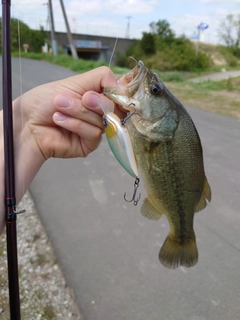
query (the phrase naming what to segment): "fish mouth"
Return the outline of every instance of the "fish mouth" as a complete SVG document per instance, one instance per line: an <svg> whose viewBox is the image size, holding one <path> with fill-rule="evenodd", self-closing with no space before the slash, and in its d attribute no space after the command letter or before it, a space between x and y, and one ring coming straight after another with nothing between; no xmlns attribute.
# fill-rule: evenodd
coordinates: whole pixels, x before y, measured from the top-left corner
<svg viewBox="0 0 240 320"><path fill-rule="evenodd" d="M137 62L134 58L137 63L135 67L130 71L121 77L118 81L118 88L103 88L103 93L112 100L116 103L121 105L125 110L130 111L134 108L131 105L130 97L131 98L136 98L136 94L137 94L147 72L147 68L145 67L143 62L141 60Z"/></svg>
<svg viewBox="0 0 240 320"><path fill-rule="evenodd" d="M141 60L139 61L138 61L135 67L130 71L119 79L120 85L122 84L125 88L125 94L127 94L127 96L132 97L136 92L139 88L140 84L141 84L146 73L146 69L143 62Z"/></svg>

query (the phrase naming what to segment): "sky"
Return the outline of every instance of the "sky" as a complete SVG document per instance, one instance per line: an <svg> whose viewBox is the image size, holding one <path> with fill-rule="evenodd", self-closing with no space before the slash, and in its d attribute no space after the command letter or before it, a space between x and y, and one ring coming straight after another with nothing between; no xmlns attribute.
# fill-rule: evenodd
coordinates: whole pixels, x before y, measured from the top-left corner
<svg viewBox="0 0 240 320"><path fill-rule="evenodd" d="M219 43L218 31L222 22L228 14L240 15L240 0L166 0L168 1L160 0L63 0L67 14L71 31L77 33L125 38L129 34L130 38L142 38L142 32L150 32L149 23L165 19L170 23L170 27L175 31L176 35L180 35L185 34L188 38L197 33L197 27L200 23L204 23L209 26L204 32L204 41L207 43ZM38 29L41 24L45 30L50 30L48 15L48 0L12 0L11 13L12 11L12 17L20 19L33 29ZM57 31L65 32L66 28L59 0L52 0L55 29Z"/></svg>

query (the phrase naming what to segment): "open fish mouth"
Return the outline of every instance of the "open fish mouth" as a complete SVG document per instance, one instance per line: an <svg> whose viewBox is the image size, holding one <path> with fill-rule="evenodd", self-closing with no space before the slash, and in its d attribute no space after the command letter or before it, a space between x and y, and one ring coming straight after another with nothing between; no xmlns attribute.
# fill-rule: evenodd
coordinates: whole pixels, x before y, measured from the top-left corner
<svg viewBox="0 0 240 320"><path fill-rule="evenodd" d="M119 103L121 99L121 104L123 108L129 111L133 108L129 106L129 100L135 96L144 80L145 76L147 72L147 69L142 61L138 61L135 67L130 71L121 77L118 81L119 88L103 88L103 93L112 100L117 103Z"/></svg>
<svg viewBox="0 0 240 320"><path fill-rule="evenodd" d="M139 61L138 61L135 67L130 71L119 79L120 85L123 85L125 88L125 94L128 93L128 95L126 96L132 97L138 89L143 80L144 77L146 73L146 69L143 62L141 60Z"/></svg>

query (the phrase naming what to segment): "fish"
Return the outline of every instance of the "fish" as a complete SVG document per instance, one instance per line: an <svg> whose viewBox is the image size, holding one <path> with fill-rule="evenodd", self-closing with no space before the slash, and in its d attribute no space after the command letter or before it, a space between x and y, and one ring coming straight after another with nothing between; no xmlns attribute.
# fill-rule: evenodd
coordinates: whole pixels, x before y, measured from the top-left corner
<svg viewBox="0 0 240 320"><path fill-rule="evenodd" d="M110 148L113 154L123 168L133 177L138 179L139 173L138 175L138 170L137 166L129 133L125 126L121 122L120 118L114 113L114 104L111 102L110 104L105 101L101 101L100 106L103 112L103 124L106 137Z"/></svg>
<svg viewBox="0 0 240 320"><path fill-rule="evenodd" d="M147 195L141 207L141 214L150 220L158 220L164 214L168 221L170 230L159 252L159 259L162 265L173 270L179 266L192 267L198 262L198 252L194 227L194 217L195 213L205 208L211 200L211 189L205 174L203 159L203 151L199 135L193 121L183 105L168 89L157 74L146 67L142 61L138 61L135 67L128 73L120 78L118 88L103 88L103 94L127 111L131 116L125 123L130 136L137 165Z"/></svg>

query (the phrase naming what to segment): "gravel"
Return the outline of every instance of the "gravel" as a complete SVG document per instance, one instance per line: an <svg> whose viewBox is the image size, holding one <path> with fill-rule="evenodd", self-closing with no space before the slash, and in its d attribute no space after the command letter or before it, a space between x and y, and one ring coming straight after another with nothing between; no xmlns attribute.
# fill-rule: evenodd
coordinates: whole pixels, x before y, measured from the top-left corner
<svg viewBox="0 0 240 320"><path fill-rule="evenodd" d="M75 303L73 292L67 285L57 261L50 243L36 211L33 201L28 191L23 198L19 206L24 207L26 212L18 216L17 225L18 249L19 279L21 310L21 317L25 320L39 320L60 319L69 320L83 320ZM0 239L0 319L4 320L9 319L7 262L6 245L6 237L4 232Z"/></svg>

